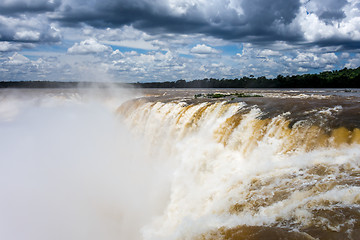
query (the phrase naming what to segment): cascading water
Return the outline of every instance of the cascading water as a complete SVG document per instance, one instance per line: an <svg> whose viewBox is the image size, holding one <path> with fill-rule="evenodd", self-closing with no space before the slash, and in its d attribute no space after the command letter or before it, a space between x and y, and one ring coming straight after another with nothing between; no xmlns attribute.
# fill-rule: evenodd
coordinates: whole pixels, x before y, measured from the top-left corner
<svg viewBox="0 0 360 240"><path fill-rule="evenodd" d="M349 129L342 126L331 128L330 120L343 110L341 106L327 107L320 106L305 113L306 117L295 119L289 111L269 117L257 106L239 102L230 103L226 101L206 102L167 101L163 102L140 100L124 103L117 112L136 134L143 136L154 151L163 153L176 165L171 184L170 200L163 215L143 229L145 239L271 239L298 239L356 239L359 233L360 173L359 165L360 153L359 149L360 133L358 128Z"/></svg>
<svg viewBox="0 0 360 240"><path fill-rule="evenodd" d="M337 92L276 91L272 90L260 92L265 98L243 98L225 97L218 99L194 98L195 90L153 90L145 97L134 99L134 93L124 97L123 91L103 95L61 90L46 93L42 90L19 92L3 92L0 101L0 146L2 154L0 165L0 189L3 195L0 201L0 239L7 239L161 239L357 239L360 234L360 135L359 96L344 96Z"/></svg>

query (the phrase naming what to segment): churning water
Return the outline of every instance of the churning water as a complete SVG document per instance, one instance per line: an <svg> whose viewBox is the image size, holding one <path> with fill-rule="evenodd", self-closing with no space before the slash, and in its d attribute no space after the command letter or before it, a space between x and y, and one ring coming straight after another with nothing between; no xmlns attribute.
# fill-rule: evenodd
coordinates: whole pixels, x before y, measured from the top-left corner
<svg viewBox="0 0 360 240"><path fill-rule="evenodd" d="M241 98L236 95L215 99L206 97L206 93L214 90L149 90L142 92L104 89L85 93L78 90L20 90L0 92L0 235L1 239L203 239L360 239L360 95L357 91L328 90L299 90L293 91L257 90L264 97L251 97ZM205 93L198 98L193 96L201 92Z"/></svg>

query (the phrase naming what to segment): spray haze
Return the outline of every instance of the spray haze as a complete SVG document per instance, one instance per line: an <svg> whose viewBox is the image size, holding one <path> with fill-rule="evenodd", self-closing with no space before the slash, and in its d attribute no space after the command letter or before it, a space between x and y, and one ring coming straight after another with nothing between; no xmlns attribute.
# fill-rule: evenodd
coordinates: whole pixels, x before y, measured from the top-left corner
<svg viewBox="0 0 360 240"><path fill-rule="evenodd" d="M0 235L3 239L139 239L139 228L161 209L158 205L164 197L158 190L159 185L165 188L165 179L158 170L156 164L151 165L145 153L142 140L134 138L127 129L121 125L119 119L114 113L113 107L126 99L126 92L118 91L116 96L96 90L87 94L76 91L55 91L43 92L36 90L25 90L21 92L3 92L0 104L0 145L1 151L0 186L2 194L1 200Z"/></svg>

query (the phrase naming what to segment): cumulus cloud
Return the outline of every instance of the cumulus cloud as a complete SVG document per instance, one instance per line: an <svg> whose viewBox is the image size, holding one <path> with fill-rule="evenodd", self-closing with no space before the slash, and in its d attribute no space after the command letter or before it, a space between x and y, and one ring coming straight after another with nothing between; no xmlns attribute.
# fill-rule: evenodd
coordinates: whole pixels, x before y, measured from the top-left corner
<svg viewBox="0 0 360 240"><path fill-rule="evenodd" d="M282 54L278 51L276 51L269 49L264 49L260 51L259 56L262 57L268 57L275 56L279 56Z"/></svg>
<svg viewBox="0 0 360 240"><path fill-rule="evenodd" d="M349 60L345 65L345 67L350 68L356 68L360 66L360 54L356 54L356 55L349 59Z"/></svg>
<svg viewBox="0 0 360 240"><path fill-rule="evenodd" d="M59 42L62 38L60 31L56 27L51 24L48 24L47 20L45 16L26 16L26 15L19 17L9 17L0 15L0 41L15 42L22 42L26 43L30 42L35 43L52 43Z"/></svg>
<svg viewBox="0 0 360 240"><path fill-rule="evenodd" d="M16 52L12 56L7 59L9 60L5 62L5 64L10 65L22 65L26 63L29 63L30 61L29 59L22 55Z"/></svg>
<svg viewBox="0 0 360 240"><path fill-rule="evenodd" d="M211 47L204 44L199 44L197 45L190 50L191 53L203 55L201 54L214 54L219 53L219 51Z"/></svg>
<svg viewBox="0 0 360 240"><path fill-rule="evenodd" d="M19 45L17 44L12 43L4 41L5 42L0 42L0 52L3 52L16 51L20 49Z"/></svg>
<svg viewBox="0 0 360 240"><path fill-rule="evenodd" d="M26 31L20 31L15 33L14 38L14 40L21 41L38 41L40 38L40 33L35 31L28 31L24 30Z"/></svg>
<svg viewBox="0 0 360 240"><path fill-rule="evenodd" d="M311 69L315 69L328 70L334 67L334 64L338 63L339 59L336 55L335 53L328 53L318 54L310 52L297 52L297 56L292 58L287 56L282 57L282 60L286 62L292 68Z"/></svg>
<svg viewBox="0 0 360 240"><path fill-rule="evenodd" d="M0 79L3 81L53 81L77 81L81 80L74 69L76 67L69 64L69 59L53 56L43 57L32 60L35 56L30 53L31 57L25 56L17 52L13 53L7 52L9 53L3 53L3 55L0 54Z"/></svg>
<svg viewBox="0 0 360 240"><path fill-rule="evenodd" d="M108 52L112 50L111 47L104 45L98 42L94 39L88 39L79 43L75 43L73 46L68 49L68 53L71 54L93 54L105 52Z"/></svg>
<svg viewBox="0 0 360 240"><path fill-rule="evenodd" d="M329 1L327 4L327 1L310 1L309 6L305 5L301 7L296 21L300 27L306 41L311 45L328 46L338 46L344 49L358 49L360 42L360 6L354 1ZM342 14L336 17L335 13L340 11ZM334 14L330 14L332 10Z"/></svg>

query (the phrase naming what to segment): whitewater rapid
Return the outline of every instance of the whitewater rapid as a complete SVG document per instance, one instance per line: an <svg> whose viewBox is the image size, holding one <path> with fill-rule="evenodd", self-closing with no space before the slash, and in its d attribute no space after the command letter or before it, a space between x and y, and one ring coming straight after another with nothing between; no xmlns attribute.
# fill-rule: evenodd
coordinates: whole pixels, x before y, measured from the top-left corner
<svg viewBox="0 0 360 240"><path fill-rule="evenodd" d="M309 239L316 238L355 239L359 231L359 212L360 194L359 181L360 133L359 128L350 126L349 121L357 118L353 115L354 109L348 112L347 106L343 108L340 101L336 101L330 106L322 102L305 107L299 112L292 113L288 111L272 114L263 110L278 112L279 109L258 106L239 99L221 99L214 101L207 99L196 101L190 99L160 100L150 98L133 101L123 104L117 112L136 134L144 137L154 151L165 152L169 160L176 164L171 185L170 200L163 215L142 230L146 239L257 239L271 236L275 239L282 237L286 239ZM341 123L335 119L342 117L349 120ZM312 99L327 99L327 96L313 98L307 94ZM289 104L293 98L299 99L297 95L290 98Z"/></svg>
<svg viewBox="0 0 360 240"><path fill-rule="evenodd" d="M176 90L130 91L106 89L81 92L77 90L24 90L2 91L0 95L0 140L1 160L0 177L2 197L0 201L0 238L5 239L225 239L356 239L360 232L360 134L359 97L354 93L349 94L339 91L261 91L262 97L244 98L226 97L215 99L194 97L200 90Z"/></svg>

